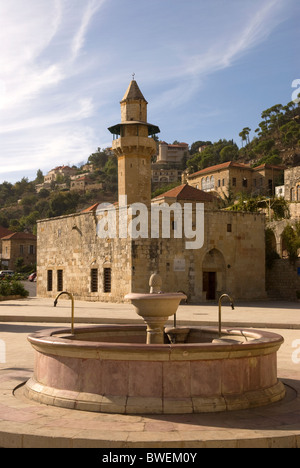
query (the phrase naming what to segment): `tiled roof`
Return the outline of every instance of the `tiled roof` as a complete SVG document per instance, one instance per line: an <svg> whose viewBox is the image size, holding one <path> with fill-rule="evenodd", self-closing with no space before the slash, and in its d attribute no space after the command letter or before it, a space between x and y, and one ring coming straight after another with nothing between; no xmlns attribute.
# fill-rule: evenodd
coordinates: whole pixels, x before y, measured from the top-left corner
<svg viewBox="0 0 300 468"><path fill-rule="evenodd" d="M247 169L251 170L251 169L250 165L229 161L224 163L209 167L191 174L187 177L192 177L197 176L208 173L217 171L231 167L234 167L243 169Z"/></svg>
<svg viewBox="0 0 300 468"><path fill-rule="evenodd" d="M213 194L205 192L187 184L183 184L172 189L152 199L155 200L162 198L175 198L177 200L205 201L210 202L215 200L217 198Z"/></svg>
<svg viewBox="0 0 300 468"><path fill-rule="evenodd" d="M13 233L14 232L4 227L0 226L0 239Z"/></svg>
<svg viewBox="0 0 300 468"><path fill-rule="evenodd" d="M17 239L23 239L36 240L37 238L36 236L30 233L20 232L14 232L2 238L2 240Z"/></svg>
<svg viewBox="0 0 300 468"><path fill-rule="evenodd" d="M81 213L88 212L96 211L97 207L98 207L99 203L95 203L95 204L81 211L83 212Z"/></svg>
<svg viewBox="0 0 300 468"><path fill-rule="evenodd" d="M285 166L274 165L266 164L261 164L261 165L254 167L253 170L260 170L265 168L266 169L273 169L282 170L286 169Z"/></svg>

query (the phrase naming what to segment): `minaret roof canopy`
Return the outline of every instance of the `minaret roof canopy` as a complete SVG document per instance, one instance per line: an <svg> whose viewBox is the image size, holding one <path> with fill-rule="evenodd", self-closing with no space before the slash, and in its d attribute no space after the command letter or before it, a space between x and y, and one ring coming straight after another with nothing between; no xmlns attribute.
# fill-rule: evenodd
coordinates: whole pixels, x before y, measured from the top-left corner
<svg viewBox="0 0 300 468"><path fill-rule="evenodd" d="M125 121L121 123L120 123L108 128L108 129L112 134L117 135L121 135L121 128L122 126L133 125L143 125L148 127L148 135L151 136L161 132L158 126L146 122L138 121Z"/></svg>

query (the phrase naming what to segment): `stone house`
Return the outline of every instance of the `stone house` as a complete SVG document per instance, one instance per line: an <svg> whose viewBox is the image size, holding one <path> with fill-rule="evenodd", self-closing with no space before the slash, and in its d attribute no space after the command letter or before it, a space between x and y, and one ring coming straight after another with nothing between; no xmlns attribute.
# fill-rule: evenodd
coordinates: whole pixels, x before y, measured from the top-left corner
<svg viewBox="0 0 300 468"><path fill-rule="evenodd" d="M189 145L186 143L169 144L163 141L159 142L159 151L157 157L156 164L181 164L183 159L187 159L189 156Z"/></svg>
<svg viewBox="0 0 300 468"><path fill-rule="evenodd" d="M190 302L214 300L223 292L230 293L236 299L260 299L265 297L265 216L260 214L219 211L210 206L212 198L195 189L179 188L177 192L165 193L163 198L167 206L174 200L179 203L176 226L169 206L169 235L165 236L159 220L157 232L154 236L149 222L155 209L164 209L159 199L151 200L151 157L155 154L156 144L152 136L160 131L158 127L147 122L147 102L134 79L130 84L121 102L121 123L108 128L114 136L112 147L118 158L118 181L119 203L100 210L95 206L76 214L38 221L37 239L38 245L37 272L37 295L45 297L54 297L58 291L66 290L74 294L75 298L84 300L122 302L128 292L149 292L149 277L156 270L162 277L164 291L185 291ZM102 221L112 220L113 229L98 229ZM184 211L180 202L189 203L190 210ZM140 209L140 214L132 214L133 207ZM142 220L147 221L146 229L142 230ZM125 224L122 217L124 213L129 214ZM140 217L143 210L148 211L145 218ZM133 224L139 235L133 235Z"/></svg>
<svg viewBox="0 0 300 468"><path fill-rule="evenodd" d="M2 245L2 266L4 266L8 269L14 270L16 260L22 258L23 260L23 265L34 265L36 262L36 253L37 237L33 234L21 232L15 232L6 236L1 239Z"/></svg>
<svg viewBox="0 0 300 468"><path fill-rule="evenodd" d="M233 161L229 161L215 166L209 167L191 174L184 174L184 181L193 186L202 190L214 192L222 198L228 197L230 193L233 195L242 192L255 195L271 195L275 193L275 188L283 174L284 167L264 164L254 168L247 164L238 163Z"/></svg>
<svg viewBox="0 0 300 468"><path fill-rule="evenodd" d="M44 176L44 183L47 184L51 184L51 182L55 182L57 178L58 175L61 175L65 177L70 177L75 174L76 174L77 170L78 169L72 168L68 166L59 166L49 171L47 175Z"/></svg>
<svg viewBox="0 0 300 468"><path fill-rule="evenodd" d="M85 193L87 191L85 190L99 189L99 190L103 188L103 184L101 183L95 183L95 181L91 179L88 175L82 175L82 176L74 178L70 183L70 190L72 190L81 192Z"/></svg>
<svg viewBox="0 0 300 468"><path fill-rule="evenodd" d="M296 166L285 170L284 173L285 198L287 200L293 202L300 202L300 166Z"/></svg>
<svg viewBox="0 0 300 468"><path fill-rule="evenodd" d="M10 230L1 226L0 227L0 269L2 265L2 238L3 238L13 233L14 232Z"/></svg>
<svg viewBox="0 0 300 468"><path fill-rule="evenodd" d="M152 164L151 176L152 186L153 190L162 186L176 182L181 181L182 170L177 169L173 168L164 168L157 164Z"/></svg>

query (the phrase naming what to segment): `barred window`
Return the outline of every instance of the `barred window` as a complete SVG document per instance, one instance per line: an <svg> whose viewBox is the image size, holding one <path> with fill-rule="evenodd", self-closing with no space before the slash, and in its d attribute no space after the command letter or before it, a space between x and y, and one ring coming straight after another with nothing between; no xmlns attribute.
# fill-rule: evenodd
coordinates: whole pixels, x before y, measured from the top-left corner
<svg viewBox="0 0 300 468"><path fill-rule="evenodd" d="M47 270L47 291L52 291L53 287L53 271L51 270Z"/></svg>
<svg viewBox="0 0 300 468"><path fill-rule="evenodd" d="M110 293L111 291L111 268L104 268L104 292L106 293Z"/></svg>
<svg viewBox="0 0 300 468"><path fill-rule="evenodd" d="M63 270L57 270L57 291L63 291Z"/></svg>
<svg viewBox="0 0 300 468"><path fill-rule="evenodd" d="M98 269L91 269L91 292L98 292Z"/></svg>

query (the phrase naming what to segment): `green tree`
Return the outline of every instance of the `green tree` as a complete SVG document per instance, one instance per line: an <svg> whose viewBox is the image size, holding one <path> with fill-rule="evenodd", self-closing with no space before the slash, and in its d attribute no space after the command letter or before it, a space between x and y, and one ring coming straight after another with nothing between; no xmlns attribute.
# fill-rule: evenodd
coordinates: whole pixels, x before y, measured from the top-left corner
<svg viewBox="0 0 300 468"><path fill-rule="evenodd" d="M40 168L39 170L38 168L36 175L35 183L38 184L42 184L44 182L44 178L43 173Z"/></svg>
<svg viewBox="0 0 300 468"><path fill-rule="evenodd" d="M294 227L290 225L290 224L286 226L282 234L282 239L288 253L289 258L293 263L298 257L298 251L300 248L300 222L297 222Z"/></svg>

